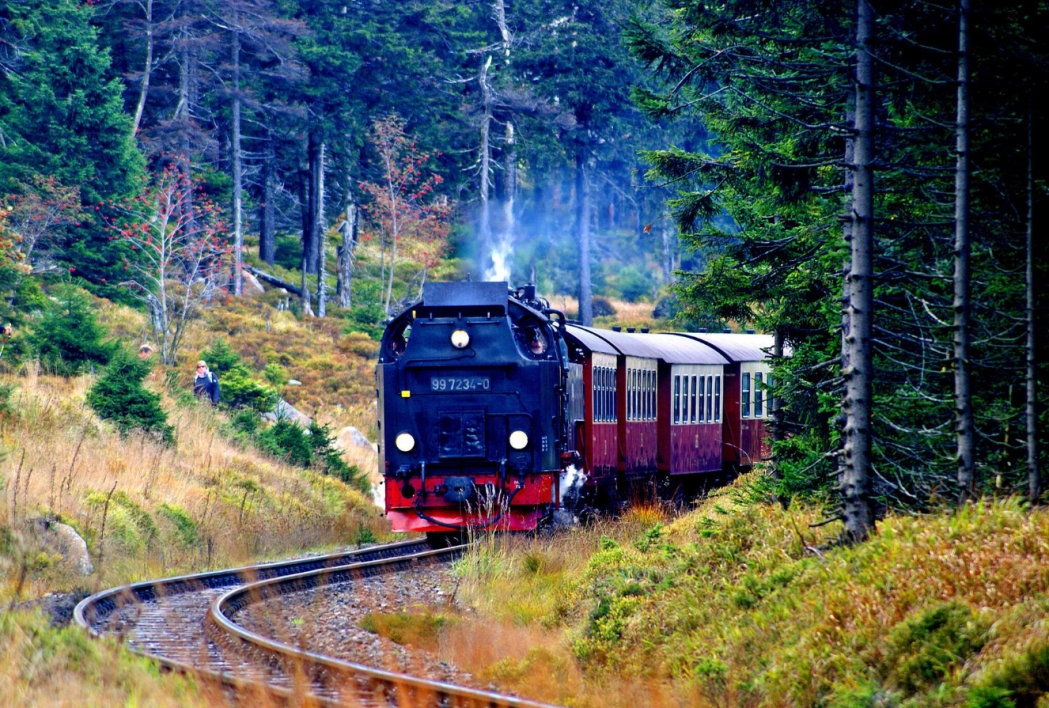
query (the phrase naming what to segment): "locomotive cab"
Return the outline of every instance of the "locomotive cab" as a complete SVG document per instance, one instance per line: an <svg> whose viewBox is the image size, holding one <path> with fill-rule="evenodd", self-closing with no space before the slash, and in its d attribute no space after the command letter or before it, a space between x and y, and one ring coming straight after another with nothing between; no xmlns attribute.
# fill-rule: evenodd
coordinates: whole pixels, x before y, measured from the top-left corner
<svg viewBox="0 0 1049 708"><path fill-rule="evenodd" d="M530 529L555 505L564 397L550 394L562 391L564 350L548 311L527 292L511 297L506 283L427 283L421 300L393 319L384 333L376 374L379 404L380 464L386 480L386 510L395 530L435 533L473 529Z"/></svg>

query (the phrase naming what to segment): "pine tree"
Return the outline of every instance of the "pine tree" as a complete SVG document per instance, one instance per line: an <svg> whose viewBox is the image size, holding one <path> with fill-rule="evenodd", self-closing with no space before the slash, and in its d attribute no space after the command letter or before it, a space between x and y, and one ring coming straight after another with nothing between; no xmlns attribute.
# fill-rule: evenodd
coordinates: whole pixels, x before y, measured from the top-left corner
<svg viewBox="0 0 1049 708"><path fill-rule="evenodd" d="M150 371L150 366L121 348L86 395L88 404L101 418L111 421L124 435L138 429L169 445L174 444L174 430L167 422L167 416L160 404L160 395L147 390L143 386L143 380Z"/></svg>

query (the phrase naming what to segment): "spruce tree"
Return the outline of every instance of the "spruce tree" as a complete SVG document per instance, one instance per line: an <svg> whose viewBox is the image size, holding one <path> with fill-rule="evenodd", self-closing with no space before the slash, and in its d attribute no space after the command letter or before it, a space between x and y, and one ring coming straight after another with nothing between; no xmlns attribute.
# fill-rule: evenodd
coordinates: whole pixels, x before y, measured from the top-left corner
<svg viewBox="0 0 1049 708"><path fill-rule="evenodd" d="M150 366L121 348L87 394L87 403L101 418L111 421L124 435L138 429L169 445L174 443L174 430L168 423L166 414L160 405L160 395L147 390L143 386L143 380L150 371Z"/></svg>

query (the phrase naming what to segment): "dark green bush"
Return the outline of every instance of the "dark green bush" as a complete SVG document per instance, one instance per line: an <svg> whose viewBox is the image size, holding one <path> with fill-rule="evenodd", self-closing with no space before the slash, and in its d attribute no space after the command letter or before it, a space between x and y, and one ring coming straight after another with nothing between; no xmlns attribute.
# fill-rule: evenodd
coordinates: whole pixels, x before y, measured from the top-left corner
<svg viewBox="0 0 1049 708"><path fill-rule="evenodd" d="M982 686L971 694L969 703L972 708L1013 708L1035 708L1041 697L1049 695L1049 644L1038 644L1028 648L1018 656L1007 659L989 675Z"/></svg>
<svg viewBox="0 0 1049 708"><path fill-rule="evenodd" d="M61 294L61 301L45 309L29 338L31 347L47 370L63 376L73 376L89 370L95 366L105 366L118 348L117 344L103 340L108 333L98 322L87 296L72 287L65 287Z"/></svg>
<svg viewBox="0 0 1049 708"><path fill-rule="evenodd" d="M143 388L142 381L150 370L150 365L123 350L119 349L87 395L87 403L101 418L112 421L121 432L125 434L137 429L150 434L169 445L174 443L174 434L172 426L168 425L166 413L160 406L160 396Z"/></svg>
<svg viewBox="0 0 1049 708"><path fill-rule="evenodd" d="M898 686L910 692L917 692L943 680L953 670L981 649L986 639L986 624L966 606L958 603L943 603L928 609L896 626L890 635L890 649L886 657L889 678Z"/></svg>
<svg viewBox="0 0 1049 708"><path fill-rule="evenodd" d="M257 435L256 440L259 447L268 453L276 457L287 460L291 464L307 468L311 465L313 458L313 450L305 431L294 423L284 420L280 420L271 427L262 431Z"/></svg>
<svg viewBox="0 0 1049 708"><path fill-rule="evenodd" d="M347 464L339 451L335 446L328 427L313 420L309 429L311 445L313 454L313 466L318 467L326 474L337 478L347 484L351 484L365 491L368 489L368 483L358 468Z"/></svg>

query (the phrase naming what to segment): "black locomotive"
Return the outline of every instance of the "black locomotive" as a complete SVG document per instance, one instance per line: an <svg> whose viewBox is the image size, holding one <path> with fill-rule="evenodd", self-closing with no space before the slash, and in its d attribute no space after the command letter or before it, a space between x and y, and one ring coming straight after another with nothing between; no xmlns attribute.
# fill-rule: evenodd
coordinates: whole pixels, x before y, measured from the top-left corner
<svg viewBox="0 0 1049 708"><path fill-rule="evenodd" d="M763 335L618 332L571 325L528 285L511 292L505 282L427 283L421 300L388 323L376 371L380 442L380 466L385 479L385 508L394 530L447 534L472 529L530 530L572 497L574 504L614 498L622 487L657 479L665 487L684 489L724 471L745 468L768 454L763 425L771 406L765 391L771 388L767 351L772 339Z"/></svg>
<svg viewBox="0 0 1049 708"><path fill-rule="evenodd" d="M390 322L384 335L377 372L381 468L385 477L386 512L397 531L446 532L471 527L497 527L501 529L531 529L557 502L557 485L566 426L565 416L567 349L558 329L564 326L564 317L535 298L534 287L521 288L511 295L506 283L479 282L473 283L427 283L423 299Z"/></svg>

